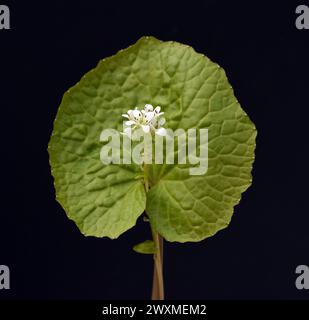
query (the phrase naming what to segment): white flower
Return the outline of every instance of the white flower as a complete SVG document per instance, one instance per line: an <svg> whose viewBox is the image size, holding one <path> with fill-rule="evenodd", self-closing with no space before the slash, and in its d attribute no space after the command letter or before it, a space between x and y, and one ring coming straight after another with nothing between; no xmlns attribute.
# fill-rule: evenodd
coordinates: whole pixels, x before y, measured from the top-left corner
<svg viewBox="0 0 309 320"><path fill-rule="evenodd" d="M165 118L161 117L165 112L160 112L162 107L158 106L155 109L151 104L146 104L143 111L136 108L133 110L128 110L127 114L123 114L122 117L129 119L125 123L124 134L130 137L132 136L133 131L141 128L145 133L149 133L156 134L162 136L166 136L166 129L162 127L165 122Z"/></svg>
<svg viewBox="0 0 309 320"><path fill-rule="evenodd" d="M153 106L149 104L146 104L144 108L146 112L153 111Z"/></svg>

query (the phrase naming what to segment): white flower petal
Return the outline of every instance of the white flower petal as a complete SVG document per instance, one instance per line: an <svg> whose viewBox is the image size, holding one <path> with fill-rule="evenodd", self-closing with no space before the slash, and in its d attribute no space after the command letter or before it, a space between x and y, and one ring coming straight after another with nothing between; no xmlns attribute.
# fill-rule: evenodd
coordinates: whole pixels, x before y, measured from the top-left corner
<svg viewBox="0 0 309 320"><path fill-rule="evenodd" d="M143 125L141 126L144 132L147 133L150 131L150 126L148 125Z"/></svg>
<svg viewBox="0 0 309 320"><path fill-rule="evenodd" d="M128 121L127 122L126 120L125 125L130 126L136 123L135 121L131 120Z"/></svg>
<svg viewBox="0 0 309 320"><path fill-rule="evenodd" d="M140 111L138 110L133 110L132 114L133 114L134 119L139 120L140 119L142 115Z"/></svg>
<svg viewBox="0 0 309 320"><path fill-rule="evenodd" d="M153 111L153 106L150 104L146 104L144 108L146 112Z"/></svg>
<svg viewBox="0 0 309 320"><path fill-rule="evenodd" d="M154 132L158 135L161 136L166 136L167 133L165 128L162 127L158 129Z"/></svg>
<svg viewBox="0 0 309 320"><path fill-rule="evenodd" d="M159 113L161 109L161 108L162 107L158 106L153 110L157 113Z"/></svg>
<svg viewBox="0 0 309 320"><path fill-rule="evenodd" d="M151 120L155 117L155 113L153 112L148 112L145 114L145 118L147 122L153 121Z"/></svg>

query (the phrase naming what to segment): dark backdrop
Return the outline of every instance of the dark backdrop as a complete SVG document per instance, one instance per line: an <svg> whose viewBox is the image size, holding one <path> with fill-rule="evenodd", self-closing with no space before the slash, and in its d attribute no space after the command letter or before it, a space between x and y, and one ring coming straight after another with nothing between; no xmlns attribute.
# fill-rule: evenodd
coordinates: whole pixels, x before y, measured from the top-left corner
<svg viewBox="0 0 309 320"><path fill-rule="evenodd" d="M125 1L26 1L2 1L11 8L11 31L0 30L0 53L1 157L3 161L1 171L0 264L7 264L11 270L11 290L0 290L0 298L97 299L144 299L150 296L152 272L152 257L132 252L131 247L150 235L141 222L117 240L85 238L55 200L53 183L48 162L47 146L56 112L64 92L102 59L132 44L144 35L152 35L162 40L175 40L192 46L218 63L225 69L241 105L257 126L258 134L253 184L237 207L230 226L213 237L199 243L165 243L165 258L166 296L171 299L309 299L309 290L298 291L295 286L295 267L300 264L309 264L308 160L308 134L309 30L297 30L295 26L295 7L308 1L172 1Z"/></svg>

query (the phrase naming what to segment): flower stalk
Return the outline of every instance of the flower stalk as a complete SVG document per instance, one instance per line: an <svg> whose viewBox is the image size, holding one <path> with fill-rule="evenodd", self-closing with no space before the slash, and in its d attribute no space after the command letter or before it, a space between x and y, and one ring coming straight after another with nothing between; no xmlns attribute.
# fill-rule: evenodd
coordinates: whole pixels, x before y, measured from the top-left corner
<svg viewBox="0 0 309 320"><path fill-rule="evenodd" d="M155 241L156 252L154 255L154 266L153 279L152 296L152 300L164 300L164 289L163 268L163 239L158 233L154 231L152 227L153 240Z"/></svg>
<svg viewBox="0 0 309 320"><path fill-rule="evenodd" d="M152 291L151 300L164 300L164 289L163 266L163 238L158 234L149 221L153 239L155 246L156 250L153 256L154 261L153 282L152 287ZM143 169L144 167L144 179L145 191L148 192L150 188L148 178L148 165L144 163Z"/></svg>
<svg viewBox="0 0 309 320"><path fill-rule="evenodd" d="M139 130L141 130L146 134L165 136L166 134L166 129L162 127L165 123L165 118L163 118L164 112L161 112L161 106L154 107L147 103L142 111L136 108L134 110L130 110L125 114L121 115L126 118L124 132L122 133L130 138L130 139L135 140L134 133ZM163 268L163 239L153 227L150 220L149 221L155 249L155 253L153 254L154 262L153 283L151 300L164 300L164 291ZM143 167L144 184L146 193L150 190L149 177L149 161L149 151L144 148L143 161L142 169Z"/></svg>

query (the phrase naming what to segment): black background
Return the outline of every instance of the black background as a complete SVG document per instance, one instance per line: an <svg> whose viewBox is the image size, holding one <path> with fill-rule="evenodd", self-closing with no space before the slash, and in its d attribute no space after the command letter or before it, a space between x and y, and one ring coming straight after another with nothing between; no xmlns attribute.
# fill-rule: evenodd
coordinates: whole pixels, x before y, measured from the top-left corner
<svg viewBox="0 0 309 320"><path fill-rule="evenodd" d="M102 59L135 42L143 35L152 35L162 40L174 40L190 45L221 65L225 70L240 102L258 128L256 159L253 172L254 182L237 207L230 226L213 237L199 243L165 243L165 267L166 297L170 299L309 299L309 291L295 289L295 267L300 264L309 264L308 157L308 142L307 137L309 97L309 30L298 30L295 26L295 7L300 4L309 4L309 1L170 1L160 2L154 1L73 1L0 1L11 9L11 30L0 30L0 53L1 159L0 264L8 265L11 270L11 290L0 290L0 298L21 299L25 298L70 299L146 299L150 296L152 275L152 257L132 252L133 245L149 237L147 225L141 221L117 240L85 238L55 200L53 183L48 162L47 146L56 112L64 92Z"/></svg>

